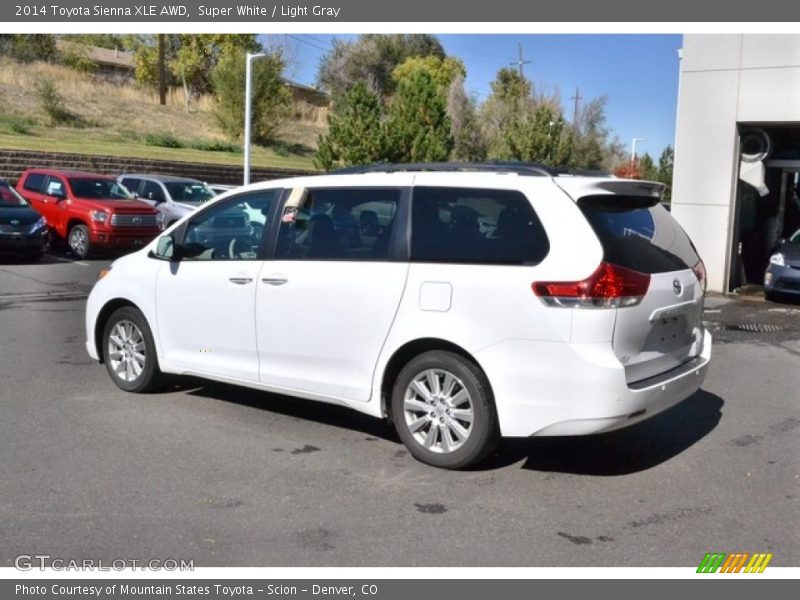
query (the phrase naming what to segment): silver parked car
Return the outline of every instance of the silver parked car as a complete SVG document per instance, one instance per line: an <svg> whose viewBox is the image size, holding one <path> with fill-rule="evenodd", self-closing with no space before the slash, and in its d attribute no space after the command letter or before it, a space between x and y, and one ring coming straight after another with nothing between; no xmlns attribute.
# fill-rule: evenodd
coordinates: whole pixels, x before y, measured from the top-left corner
<svg viewBox="0 0 800 600"><path fill-rule="evenodd" d="M141 200L153 206L160 212L164 214L164 223L168 226L194 210L203 203L213 198L217 194L204 183L196 179L170 176L142 174L122 174L117 180L135 196Z"/></svg>

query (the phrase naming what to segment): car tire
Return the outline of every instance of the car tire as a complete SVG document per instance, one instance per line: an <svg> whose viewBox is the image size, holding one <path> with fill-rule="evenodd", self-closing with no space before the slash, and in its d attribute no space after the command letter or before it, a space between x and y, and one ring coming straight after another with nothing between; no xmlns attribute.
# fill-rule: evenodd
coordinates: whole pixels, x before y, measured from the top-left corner
<svg viewBox="0 0 800 600"><path fill-rule="evenodd" d="M80 224L72 227L69 232L67 241L69 249L73 255L79 259L83 259L88 257L92 249L89 234L89 229L84 225Z"/></svg>
<svg viewBox="0 0 800 600"><path fill-rule="evenodd" d="M397 433L412 455L423 463L442 468L462 469L480 462L495 448L499 440L499 429L492 391L486 376L475 363L455 353L439 350L426 352L412 359L400 372L393 386L391 408L391 415Z"/></svg>
<svg viewBox="0 0 800 600"><path fill-rule="evenodd" d="M105 365L112 380L120 389L135 393L146 393L156 390L162 382L162 375L159 368L153 337L144 315L137 309L132 307L124 307L115 311L105 324L102 339L102 348Z"/></svg>

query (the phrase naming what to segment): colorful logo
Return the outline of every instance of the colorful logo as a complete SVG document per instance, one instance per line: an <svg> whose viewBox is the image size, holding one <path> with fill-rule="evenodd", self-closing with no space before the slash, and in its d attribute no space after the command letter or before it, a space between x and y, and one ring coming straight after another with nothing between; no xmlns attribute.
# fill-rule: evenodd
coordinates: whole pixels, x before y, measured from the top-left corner
<svg viewBox="0 0 800 600"><path fill-rule="evenodd" d="M729 554L723 553L707 553L697 568L697 573L715 573L719 570L720 573L763 573L769 563L773 557L773 553L733 553Z"/></svg>

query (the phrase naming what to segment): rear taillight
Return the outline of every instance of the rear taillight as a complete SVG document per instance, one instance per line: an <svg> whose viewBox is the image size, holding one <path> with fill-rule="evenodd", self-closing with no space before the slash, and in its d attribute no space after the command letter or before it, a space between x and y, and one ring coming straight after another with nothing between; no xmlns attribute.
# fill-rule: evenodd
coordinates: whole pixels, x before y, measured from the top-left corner
<svg viewBox="0 0 800 600"><path fill-rule="evenodd" d="M692 269L698 281L701 285L704 294L707 288L707 274L705 266L701 259Z"/></svg>
<svg viewBox="0 0 800 600"><path fill-rule="evenodd" d="M548 306L572 307L607 308L634 306L640 303L649 288L651 275L603 262L594 273L584 280L571 282L533 282L532 291Z"/></svg>

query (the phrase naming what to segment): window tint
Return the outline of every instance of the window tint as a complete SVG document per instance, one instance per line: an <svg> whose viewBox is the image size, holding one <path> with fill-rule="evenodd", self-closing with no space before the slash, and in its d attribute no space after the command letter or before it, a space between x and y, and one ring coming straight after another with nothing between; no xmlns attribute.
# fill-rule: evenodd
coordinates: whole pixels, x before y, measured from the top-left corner
<svg viewBox="0 0 800 600"><path fill-rule="evenodd" d="M145 181L141 189L140 196L142 198L158 202L164 202L166 199L162 188L158 183L150 181Z"/></svg>
<svg viewBox="0 0 800 600"><path fill-rule="evenodd" d="M141 179L135 178L122 178L120 181L121 183L131 194L136 195L138 191L141 181Z"/></svg>
<svg viewBox="0 0 800 600"><path fill-rule="evenodd" d="M421 261L490 264L527 264L540 262L547 255L549 244L544 229L526 197L518 191L453 188L415 187L413 194L411 252L412 260Z"/></svg>
<svg viewBox="0 0 800 600"><path fill-rule="evenodd" d="M101 178L82 178L69 178L69 183L73 193L76 197L90 199L130 199L131 196L127 189L120 185L116 180Z"/></svg>
<svg viewBox="0 0 800 600"><path fill-rule="evenodd" d="M700 260L689 238L668 211L654 198L611 195L582 197L577 204L597 235L604 249L604 259L616 265L645 273L659 273L691 268Z"/></svg>
<svg viewBox="0 0 800 600"><path fill-rule="evenodd" d="M189 222L183 241L185 260L251 260L256 259L267 223L267 219L281 190L264 190L234 197L199 214Z"/></svg>
<svg viewBox="0 0 800 600"><path fill-rule="evenodd" d="M290 259L387 260L390 256L390 242L401 191L397 189L344 188L323 190L296 190L292 197L299 192L304 192L298 204L286 207L281 222L276 251L276 258Z"/></svg>
<svg viewBox="0 0 800 600"><path fill-rule="evenodd" d="M23 188L26 190L39 193L42 191L45 175L37 173L30 173L27 177L24 183Z"/></svg>
<svg viewBox="0 0 800 600"><path fill-rule="evenodd" d="M178 182L165 182L164 184L167 189L170 196L175 202L198 203L206 202L215 196L214 192L204 184L200 182L186 181L180 181Z"/></svg>

